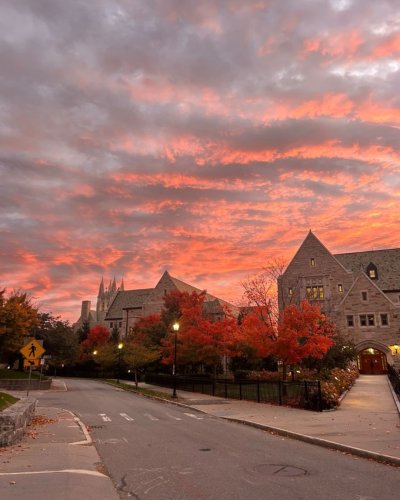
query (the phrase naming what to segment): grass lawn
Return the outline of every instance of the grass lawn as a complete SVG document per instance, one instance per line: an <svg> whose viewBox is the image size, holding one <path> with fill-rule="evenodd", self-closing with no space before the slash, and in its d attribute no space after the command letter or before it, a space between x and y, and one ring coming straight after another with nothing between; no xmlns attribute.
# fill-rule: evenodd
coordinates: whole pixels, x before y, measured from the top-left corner
<svg viewBox="0 0 400 500"><path fill-rule="evenodd" d="M8 394L0 392L0 411L4 410L5 409L13 404L18 401L18 398L16 398Z"/></svg>
<svg viewBox="0 0 400 500"><path fill-rule="evenodd" d="M14 370L0 369L0 379L28 379L29 377L29 371L25 372ZM36 378L37 379L41 378L39 372L32 371L32 379ZM42 375L42 380L46 379L47 378Z"/></svg>
<svg viewBox="0 0 400 500"><path fill-rule="evenodd" d="M164 399L173 399L170 395L164 392L161 392L143 388L140 387L136 388L136 386L130 384L126 384L122 382L118 383L117 381L108 379L109 380L105 380L108 384L116 386L128 391L133 392L139 393L146 396L154 397L158 397Z"/></svg>

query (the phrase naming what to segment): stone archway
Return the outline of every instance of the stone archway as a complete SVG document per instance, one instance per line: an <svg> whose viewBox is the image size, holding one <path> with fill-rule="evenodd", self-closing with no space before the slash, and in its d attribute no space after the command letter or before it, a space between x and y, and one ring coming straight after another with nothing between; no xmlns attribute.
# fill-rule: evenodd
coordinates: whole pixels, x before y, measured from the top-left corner
<svg viewBox="0 0 400 500"><path fill-rule="evenodd" d="M361 374L379 375L387 373L387 366L392 360L390 349L386 346L375 341L364 341L356 346L357 352L357 361L359 370Z"/></svg>

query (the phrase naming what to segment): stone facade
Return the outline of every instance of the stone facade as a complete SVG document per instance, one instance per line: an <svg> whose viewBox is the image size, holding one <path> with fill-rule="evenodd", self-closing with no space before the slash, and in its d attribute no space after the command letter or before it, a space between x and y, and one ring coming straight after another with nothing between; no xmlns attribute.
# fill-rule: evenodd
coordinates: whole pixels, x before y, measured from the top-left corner
<svg viewBox="0 0 400 500"><path fill-rule="evenodd" d="M364 372L377 373L386 369L387 363L400 368L400 351L397 347L400 343L400 249L393 249L342 254L333 255L318 239L311 230L285 271L278 280L278 297L280 311L292 303L298 304L302 300L306 299L315 304L319 305L322 311L331 317L341 331L353 339L357 347L359 368Z"/></svg>
<svg viewBox="0 0 400 500"><path fill-rule="evenodd" d="M91 322L90 326L97 324L102 324L111 330L116 326L120 333L121 338L125 337L129 332L131 327L137 322L139 318L155 314L160 314L164 304L164 296L173 291L178 291L191 293L194 292L200 293L201 290L173 277L166 270L154 288L129 290L124 290L123 287L116 290L105 311L103 316L97 316L98 320L97 323ZM207 293L204 306L208 313L217 319L224 314L224 307L229 308L234 314L238 314L238 308L218 298ZM76 326L82 324L82 313L81 317L75 325ZM103 306L99 306L102 313L104 311Z"/></svg>

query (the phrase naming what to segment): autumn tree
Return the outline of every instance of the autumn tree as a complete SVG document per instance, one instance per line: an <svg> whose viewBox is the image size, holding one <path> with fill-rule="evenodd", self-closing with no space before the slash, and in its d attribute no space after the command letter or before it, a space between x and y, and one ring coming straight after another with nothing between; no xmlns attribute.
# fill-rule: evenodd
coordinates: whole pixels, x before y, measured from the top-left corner
<svg viewBox="0 0 400 500"><path fill-rule="evenodd" d="M248 310L254 309L260 320L264 322L266 326L275 327L278 322L279 315L277 293L277 281L279 277L284 271L287 264L283 259L276 258L271 260L263 269L260 273L246 279L240 283L244 290L243 295L243 299L245 306Z"/></svg>
<svg viewBox="0 0 400 500"><path fill-rule="evenodd" d="M333 339L335 335L335 325L320 311L319 307L312 305L307 301L302 301L300 306L290 305L284 310L277 324L272 325L264 321L265 316L257 315L258 309L248 314L243 320L239 331L238 340L245 346L249 346L259 357L274 356L283 363L283 378L286 379L286 366L296 364L308 358L317 359L322 358L333 344Z"/></svg>
<svg viewBox="0 0 400 500"><path fill-rule="evenodd" d="M31 335L33 330L38 324L38 310L27 293L19 291L14 291L8 297L4 289L0 291L0 355L3 360L9 362L11 366L19 356L19 349L23 346L25 338Z"/></svg>
<svg viewBox="0 0 400 500"><path fill-rule="evenodd" d="M110 332L105 326L101 325L96 325L90 329L89 334L87 339L83 341L80 345L82 353L82 359L90 359L94 350L98 349L100 347L104 347L108 343L110 336Z"/></svg>
<svg viewBox="0 0 400 500"><path fill-rule="evenodd" d="M199 293L177 292L166 303L172 303L180 315L179 320L180 327L178 337L177 362L182 365L189 366L193 369L200 365L212 367L215 374L217 366L223 357L232 354L234 334L237 324L236 319L230 315L228 311L221 310L221 318L215 321L205 313L204 306L206 292ZM170 328L164 343L163 363L172 364L174 356L175 333Z"/></svg>

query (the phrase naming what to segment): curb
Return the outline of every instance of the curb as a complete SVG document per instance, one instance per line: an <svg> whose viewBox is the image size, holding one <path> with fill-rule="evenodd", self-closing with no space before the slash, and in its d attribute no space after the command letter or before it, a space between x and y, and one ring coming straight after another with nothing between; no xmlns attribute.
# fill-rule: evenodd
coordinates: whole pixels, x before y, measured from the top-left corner
<svg viewBox="0 0 400 500"><path fill-rule="evenodd" d="M283 436L291 438L311 444L348 453L357 456L397 466L400 466L400 458L386 455L338 443L306 435L301 434L275 427L246 420L237 419L232 417L221 417L230 421L243 424Z"/></svg>

